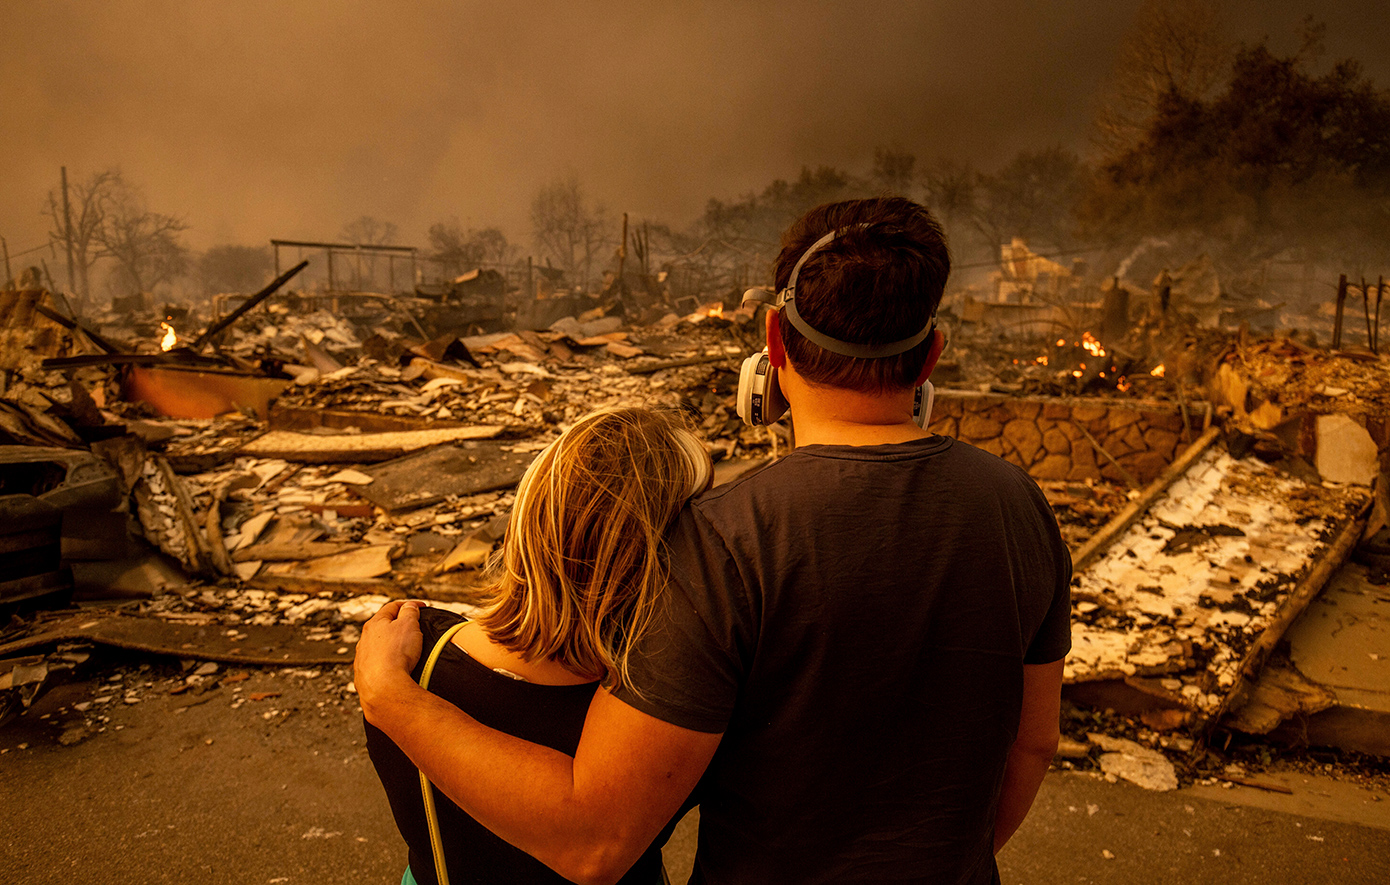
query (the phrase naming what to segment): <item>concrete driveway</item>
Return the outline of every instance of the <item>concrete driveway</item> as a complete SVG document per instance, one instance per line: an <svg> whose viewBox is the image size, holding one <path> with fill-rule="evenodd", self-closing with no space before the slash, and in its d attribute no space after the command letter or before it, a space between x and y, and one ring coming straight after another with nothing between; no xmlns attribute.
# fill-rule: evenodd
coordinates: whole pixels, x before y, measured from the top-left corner
<svg viewBox="0 0 1390 885"><path fill-rule="evenodd" d="M22 885L62 881L102 883L323 883L398 882L406 854L366 755L349 668L219 670L217 688L170 693L187 678L176 662L131 657L102 664L89 679L52 689L21 718L0 729L0 882ZM1244 788L1198 787L1160 794L1086 774L1059 772L1049 775L1033 813L1000 858L1005 883L1382 883L1390 866L1390 795L1327 772L1316 777L1281 775L1291 795ZM692 861L694 813L666 849L674 881L683 881Z"/></svg>

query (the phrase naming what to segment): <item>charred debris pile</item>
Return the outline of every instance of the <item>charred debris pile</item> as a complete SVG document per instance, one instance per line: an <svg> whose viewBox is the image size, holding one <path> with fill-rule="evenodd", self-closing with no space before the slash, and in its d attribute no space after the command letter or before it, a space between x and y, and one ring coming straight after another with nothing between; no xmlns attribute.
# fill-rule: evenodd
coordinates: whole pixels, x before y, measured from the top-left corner
<svg viewBox="0 0 1390 885"><path fill-rule="evenodd" d="M638 404L686 409L705 435L721 482L768 463L791 448L791 428L744 428L734 407L740 360L762 346L762 318L738 307L738 293L676 302L658 291L511 300L505 283L478 273L439 293L388 294L285 291L301 264L253 296L215 299L211 317L180 308L76 317L63 296L38 289L0 292L0 549L10 566L0 586L0 717L20 714L39 691L102 645L227 664L309 667L349 663L360 625L388 597L424 597L464 611L476 600L480 570L505 529L513 487L535 453L577 416L602 406ZM1385 527L1385 508L1371 506L1387 447L1390 370L1376 353L1367 286L1367 347L1317 345L1343 329L1348 296L1297 319L1298 333L1251 333L1258 306L1234 314L1218 305L1204 266L1157 278L1149 292L1133 296L1117 278L1091 292L1019 245L989 285L950 294L941 314L952 344L938 374L933 430L963 439L1026 467L1045 489L1077 561L1069 696L1078 703L1131 716L1126 738L1071 734L1070 763L1191 777L1206 770L1191 762L1251 699L1266 663L1286 664L1281 637L1360 542ZM1298 713L1296 706L1265 719L1266 733Z"/></svg>

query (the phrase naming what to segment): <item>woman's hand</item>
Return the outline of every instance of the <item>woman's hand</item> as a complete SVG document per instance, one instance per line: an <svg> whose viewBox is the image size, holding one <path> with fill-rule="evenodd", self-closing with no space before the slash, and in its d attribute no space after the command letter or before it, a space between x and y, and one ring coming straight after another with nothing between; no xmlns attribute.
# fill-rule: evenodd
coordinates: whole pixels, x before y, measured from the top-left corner
<svg viewBox="0 0 1390 885"><path fill-rule="evenodd" d="M395 601L386 603L363 627L354 660L354 681L363 711L368 721L372 721L375 710L394 693L416 686L411 673L422 652L422 635L418 624L420 603L413 601Z"/></svg>

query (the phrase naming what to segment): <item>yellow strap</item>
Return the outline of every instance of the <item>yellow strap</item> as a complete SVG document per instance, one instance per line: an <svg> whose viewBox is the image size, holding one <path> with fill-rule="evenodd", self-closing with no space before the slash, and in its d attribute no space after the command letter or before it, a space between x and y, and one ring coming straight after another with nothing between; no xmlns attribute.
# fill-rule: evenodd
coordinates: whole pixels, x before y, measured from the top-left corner
<svg viewBox="0 0 1390 885"><path fill-rule="evenodd" d="M424 773L420 770L419 775L437 878L439 885L450 885L445 862L442 842L431 784ZM419 681L420 686L427 690L434 667L443 650L458 631L468 624L466 620L448 629L439 639L427 659Z"/></svg>

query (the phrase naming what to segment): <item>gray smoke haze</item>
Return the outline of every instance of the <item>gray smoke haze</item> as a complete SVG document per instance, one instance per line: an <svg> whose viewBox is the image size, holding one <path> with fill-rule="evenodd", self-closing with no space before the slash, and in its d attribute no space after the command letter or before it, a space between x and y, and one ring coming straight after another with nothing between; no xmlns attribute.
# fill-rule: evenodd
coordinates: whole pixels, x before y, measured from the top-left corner
<svg viewBox="0 0 1390 885"><path fill-rule="evenodd" d="M943 155L989 169L1021 150L1060 144L1085 151L1097 92L1140 2L949 0L928 3L732 2L643 3L433 2L45 2L0 0L6 48L0 55L0 231L14 251L43 243L48 222L38 214L62 164L74 180L113 165L146 192L151 209L184 217L190 244L263 243L270 237L326 238L363 213L397 223L404 242L422 243L427 225L454 216L469 226L501 226L515 242L528 243L530 198L548 180L574 173L590 196L616 211L686 226L712 197L734 198L811 164L866 170L876 145L895 145L926 161ZM1222 2L1234 36L1292 50L1294 29L1307 11L1327 22L1326 58L1357 57L1380 86L1390 85L1390 58L1377 42L1382 18L1376 2L1278 2Z"/></svg>

